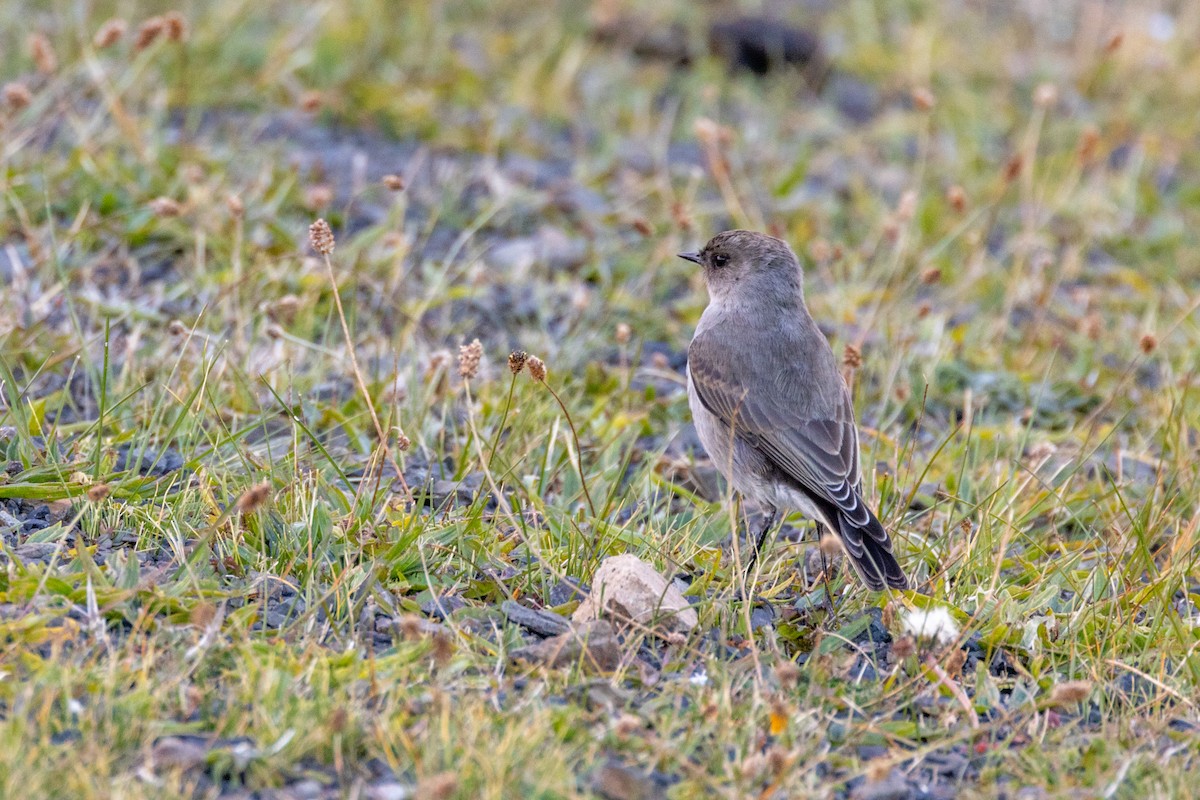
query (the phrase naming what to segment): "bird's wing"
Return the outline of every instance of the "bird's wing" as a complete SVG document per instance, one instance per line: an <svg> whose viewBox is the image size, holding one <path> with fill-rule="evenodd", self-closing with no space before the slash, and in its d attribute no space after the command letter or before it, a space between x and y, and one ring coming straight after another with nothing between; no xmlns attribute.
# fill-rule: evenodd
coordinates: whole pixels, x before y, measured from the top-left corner
<svg viewBox="0 0 1200 800"><path fill-rule="evenodd" d="M861 499L858 442L850 395L830 356L827 369L818 369L815 376L806 373L797 349L779 345L748 353L735 352L718 337L702 334L692 341L688 354L689 371L697 395L706 409L733 428L737 435L763 453L784 473L816 499L832 505L855 527L868 525L871 514ZM828 402L814 402L814 386L805 383L805 377L837 382L835 387L823 387L825 392L837 392ZM844 542L853 555L862 548L861 540ZM756 388L751 393L744 388L752 384Z"/></svg>

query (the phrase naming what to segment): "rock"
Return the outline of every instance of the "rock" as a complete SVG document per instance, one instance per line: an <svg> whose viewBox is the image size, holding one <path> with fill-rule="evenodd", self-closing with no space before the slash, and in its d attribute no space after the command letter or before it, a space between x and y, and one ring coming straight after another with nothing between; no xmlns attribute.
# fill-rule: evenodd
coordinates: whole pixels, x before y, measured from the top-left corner
<svg viewBox="0 0 1200 800"><path fill-rule="evenodd" d="M551 588L547 599L550 606L559 606L572 601L581 601L586 598L587 592L579 583L568 577L560 580Z"/></svg>
<svg viewBox="0 0 1200 800"><path fill-rule="evenodd" d="M641 771L612 759L609 759L600 765L592 775L592 790L606 800L649 800L662 796L660 788L652 778Z"/></svg>
<svg viewBox="0 0 1200 800"><path fill-rule="evenodd" d="M786 67L799 68L811 86L819 88L827 70L818 35L810 31L797 28L781 20L765 16L745 16L714 23L709 30L709 46L712 53L726 61L733 69L744 69L761 76Z"/></svg>
<svg viewBox="0 0 1200 800"><path fill-rule="evenodd" d="M578 623L609 616L620 624L632 623L640 626L653 627L657 624L669 631L690 632L698 623L698 618L681 591L650 566L634 555L626 554L605 559L593 577L591 592L571 617Z"/></svg>
<svg viewBox="0 0 1200 800"><path fill-rule="evenodd" d="M440 621L444 621L457 610L466 607L466 602L456 595L443 595L429 598L420 603L420 612Z"/></svg>
<svg viewBox="0 0 1200 800"><path fill-rule="evenodd" d="M370 785L365 788L365 797L369 800L407 800L414 795L411 788L395 781L387 780Z"/></svg>
<svg viewBox="0 0 1200 800"><path fill-rule="evenodd" d="M544 637L558 636L570 631L570 624L560 616L552 612L527 608L514 601L505 601L501 606L501 611L508 620Z"/></svg>
<svg viewBox="0 0 1200 800"><path fill-rule="evenodd" d="M882 780L865 783L854 790L850 796L855 800L906 800L915 796L913 788L896 771Z"/></svg>
<svg viewBox="0 0 1200 800"><path fill-rule="evenodd" d="M201 767L205 765L209 751L203 744L191 737L168 736L159 740L154 744L151 757L154 765L157 769L187 771Z"/></svg>
<svg viewBox="0 0 1200 800"><path fill-rule="evenodd" d="M131 445L123 445L118 451L117 460L115 466L115 471L136 470L139 474L155 477L161 477L180 469L184 466L184 459L180 453L172 449L161 450L149 447L137 448Z"/></svg>
<svg viewBox="0 0 1200 800"><path fill-rule="evenodd" d="M611 672L619 666L621 659L620 643L611 624L602 620L592 620L574 627L565 633L532 645L513 650L512 659L544 664L552 668L565 667L578 663L590 671Z"/></svg>

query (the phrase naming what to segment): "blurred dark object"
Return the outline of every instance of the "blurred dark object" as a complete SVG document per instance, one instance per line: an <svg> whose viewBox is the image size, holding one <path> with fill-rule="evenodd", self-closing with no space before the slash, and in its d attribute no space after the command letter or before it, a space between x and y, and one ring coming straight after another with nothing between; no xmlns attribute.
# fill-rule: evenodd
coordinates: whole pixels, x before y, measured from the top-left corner
<svg viewBox="0 0 1200 800"><path fill-rule="evenodd" d="M759 76L787 69L797 69L815 91L820 89L829 70L818 35L812 31L797 27L772 16L740 16L713 23L708 30L708 51L729 65L731 69L748 71ZM679 66L689 65L698 54L689 37L687 28L679 23L661 24L649 19L617 11L606 3L597 3L592 10L593 35L597 41L624 49L641 58L660 60Z"/></svg>
<svg viewBox="0 0 1200 800"><path fill-rule="evenodd" d="M828 69L817 34L791 25L781 20L765 16L745 16L714 23L709 30L709 47L711 52L724 60L735 69L747 70L760 76L788 67L798 69L815 90L823 84Z"/></svg>

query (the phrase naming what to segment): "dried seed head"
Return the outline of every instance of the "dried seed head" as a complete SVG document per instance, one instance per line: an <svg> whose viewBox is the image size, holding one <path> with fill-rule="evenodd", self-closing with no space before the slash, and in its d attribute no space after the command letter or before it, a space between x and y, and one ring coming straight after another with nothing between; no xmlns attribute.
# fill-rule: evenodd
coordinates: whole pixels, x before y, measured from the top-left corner
<svg viewBox="0 0 1200 800"><path fill-rule="evenodd" d="M387 174L382 179L383 184L389 191L398 192L403 190L406 186L405 180L401 175L395 174Z"/></svg>
<svg viewBox="0 0 1200 800"><path fill-rule="evenodd" d="M1096 312L1091 312L1079 321L1079 331L1092 341L1098 341L1103 334L1104 324L1102 317Z"/></svg>
<svg viewBox="0 0 1200 800"><path fill-rule="evenodd" d="M944 667L945 671L952 676L960 675L966 660L966 651L960 648L955 648L949 655L946 660Z"/></svg>
<svg viewBox="0 0 1200 800"><path fill-rule="evenodd" d="M911 97L914 105L918 110L926 112L932 110L936 103L936 99L931 90L926 87L914 87L911 91Z"/></svg>
<svg viewBox="0 0 1200 800"><path fill-rule="evenodd" d="M310 113L314 113L320 109L323 104L323 99L321 93L315 90L309 90L301 93L298 104L303 112Z"/></svg>
<svg viewBox="0 0 1200 800"><path fill-rule="evenodd" d="M156 198L149 203L150 207L155 216L162 218L171 218L179 216L182 211L181 205L173 199L164 196Z"/></svg>
<svg viewBox="0 0 1200 800"><path fill-rule="evenodd" d="M862 363L862 357L861 350L853 344L847 343L844 348L843 355L843 365L851 369L857 369L861 367Z"/></svg>
<svg viewBox="0 0 1200 800"><path fill-rule="evenodd" d="M139 26L134 42L134 48L137 50L143 50L149 47L163 35L166 30L167 24L163 16L154 16L147 19Z"/></svg>
<svg viewBox="0 0 1200 800"><path fill-rule="evenodd" d="M234 194L227 197L225 202L228 209L232 216L239 218L244 215L244 203L238 195Z"/></svg>
<svg viewBox="0 0 1200 800"><path fill-rule="evenodd" d="M4 85L3 93L6 104L13 110L19 110L28 106L32 101L32 94L28 88L23 84L18 82L13 82Z"/></svg>
<svg viewBox="0 0 1200 800"><path fill-rule="evenodd" d="M310 245L314 251L323 255L328 255L333 253L335 246L335 241L333 233L328 223L322 217L310 225L309 232Z"/></svg>
<svg viewBox="0 0 1200 800"><path fill-rule="evenodd" d="M524 351L518 350L513 350L508 357L508 366L512 374L516 375L523 371L529 358L528 354Z"/></svg>
<svg viewBox="0 0 1200 800"><path fill-rule="evenodd" d="M777 744L772 746L766 751L766 756L769 768L772 774L777 776L783 773L791 764L794 759L790 753Z"/></svg>
<svg viewBox="0 0 1200 800"><path fill-rule="evenodd" d="M889 759L877 759L868 763L865 776L866 782L869 785L877 784L887 779L892 774L893 768Z"/></svg>
<svg viewBox="0 0 1200 800"><path fill-rule="evenodd" d="M125 20L118 18L113 18L104 22L97 30L93 38L93 45L99 51L113 46L124 36L127 30L127 24Z"/></svg>
<svg viewBox="0 0 1200 800"><path fill-rule="evenodd" d="M816 238L810 244L808 249L809 255L814 262L821 263L827 262L832 256L833 250L828 241L822 238Z"/></svg>
<svg viewBox="0 0 1200 800"><path fill-rule="evenodd" d="M285 334L284 329L277 323L271 322L266 327L265 332L268 337L273 340L278 340L283 338Z"/></svg>
<svg viewBox="0 0 1200 800"><path fill-rule="evenodd" d="M684 231L690 231L693 226L693 221L684 204L680 201L676 201L672 205L671 211L673 220L677 226Z"/></svg>
<svg viewBox="0 0 1200 800"><path fill-rule="evenodd" d="M163 19L166 36L169 41L178 43L186 39L187 33L187 27L186 20L180 12L176 11L172 11L164 15Z"/></svg>
<svg viewBox="0 0 1200 800"><path fill-rule="evenodd" d="M904 660L915 653L916 649L915 639L907 634L896 639L892 645L891 652L894 661Z"/></svg>
<svg viewBox="0 0 1200 800"><path fill-rule="evenodd" d="M87 492L87 498L93 502L98 502L108 497L111 492L109 485L105 483L99 483L90 487Z"/></svg>
<svg viewBox="0 0 1200 800"><path fill-rule="evenodd" d="M1053 688L1049 699L1050 705L1057 706L1071 705L1084 701L1090 694L1094 685L1089 681L1081 680L1058 683Z"/></svg>
<svg viewBox="0 0 1200 800"><path fill-rule="evenodd" d="M939 282L942 277L942 272L940 268L932 267L926 269L921 273L920 278L921 283L927 285L931 285Z"/></svg>
<svg viewBox="0 0 1200 800"><path fill-rule="evenodd" d="M1139 346L1143 353L1148 354L1152 353L1158 347L1158 340L1155 334L1151 332L1144 333L1140 339Z"/></svg>
<svg viewBox="0 0 1200 800"><path fill-rule="evenodd" d="M1105 54L1111 54L1120 48L1123 42L1124 36L1123 31L1115 31L1109 38L1105 44L1104 49Z"/></svg>
<svg viewBox="0 0 1200 800"><path fill-rule="evenodd" d="M269 499L272 487L269 480L265 480L247 489L236 501L236 509L243 514L250 514L259 508Z"/></svg>
<svg viewBox="0 0 1200 800"><path fill-rule="evenodd" d="M414 640L421 637L424 631L424 627L423 620L418 616L414 614L406 614L396 621L396 627L405 640Z"/></svg>
<svg viewBox="0 0 1200 800"><path fill-rule="evenodd" d="M947 190L946 199L950 206L955 212L960 214L965 211L967 204L967 200L965 190L960 185L953 185Z"/></svg>
<svg viewBox="0 0 1200 800"><path fill-rule="evenodd" d="M411 439L401 431L397 435L397 446L400 451L407 451L411 446Z"/></svg>
<svg viewBox="0 0 1200 800"><path fill-rule="evenodd" d="M448 663L455 650L454 640L448 632L439 629L431 636L432 652L435 663L439 666L443 666Z"/></svg>
<svg viewBox="0 0 1200 800"><path fill-rule="evenodd" d="M1053 83L1042 83L1035 88L1033 99L1035 106L1042 109L1047 109L1052 107L1057 103L1058 97L1058 89Z"/></svg>
<svg viewBox="0 0 1200 800"><path fill-rule="evenodd" d="M1081 132L1078 148L1078 156L1080 161L1085 164L1091 163L1095 158L1099 149L1100 137L1098 129L1093 126L1088 126Z"/></svg>
<svg viewBox="0 0 1200 800"><path fill-rule="evenodd" d="M528 361L528 366L530 377L534 380L543 383L546 379L547 372L545 363L537 356L529 356Z"/></svg>
<svg viewBox="0 0 1200 800"><path fill-rule="evenodd" d="M326 208L333 202L334 196L333 190L330 186L323 184L317 184L306 188L305 193L304 206L311 211L318 211Z"/></svg>
<svg viewBox="0 0 1200 800"><path fill-rule="evenodd" d="M615 331L615 338L618 344L623 346L628 344L631 338L631 328L626 322L621 322L617 324Z"/></svg>
<svg viewBox="0 0 1200 800"><path fill-rule="evenodd" d="M46 35L39 32L30 34L27 39L27 43L30 54L39 72L43 74L53 74L57 69L58 63L56 54L50 41Z"/></svg>
<svg viewBox="0 0 1200 800"><path fill-rule="evenodd" d="M459 375L465 379L471 379L476 377L483 352L481 341L477 338L468 344L460 346L458 360Z"/></svg>
<svg viewBox="0 0 1200 800"><path fill-rule="evenodd" d="M633 220L632 225L635 231L641 235L647 237L652 235L654 230L652 225L644 218L639 217Z"/></svg>
<svg viewBox="0 0 1200 800"><path fill-rule="evenodd" d="M788 660L784 660L777 664L775 668L775 674L781 688L785 690L789 690L795 687L799 679L801 673L800 669L794 661Z"/></svg>
<svg viewBox="0 0 1200 800"><path fill-rule="evenodd" d="M1023 157L1019 154L1014 154L1006 163L1003 172L1003 177L1006 182L1011 182L1020 176L1023 166Z"/></svg>
<svg viewBox="0 0 1200 800"><path fill-rule="evenodd" d="M621 738L626 738L642 730L645 726L641 718L635 715L627 713L621 713L614 723L614 732Z"/></svg>
<svg viewBox="0 0 1200 800"><path fill-rule="evenodd" d="M917 307L916 315L918 319L923 319L929 316L932 310L932 304L927 301L922 301Z"/></svg>
<svg viewBox="0 0 1200 800"><path fill-rule="evenodd" d="M826 534L821 536L819 543L819 548L826 556L830 557L839 556L842 552L842 546L840 538L831 534Z"/></svg>
<svg viewBox="0 0 1200 800"><path fill-rule="evenodd" d="M167 327L167 332L173 336L180 336L185 335L188 331L187 327L179 320L171 320Z"/></svg>

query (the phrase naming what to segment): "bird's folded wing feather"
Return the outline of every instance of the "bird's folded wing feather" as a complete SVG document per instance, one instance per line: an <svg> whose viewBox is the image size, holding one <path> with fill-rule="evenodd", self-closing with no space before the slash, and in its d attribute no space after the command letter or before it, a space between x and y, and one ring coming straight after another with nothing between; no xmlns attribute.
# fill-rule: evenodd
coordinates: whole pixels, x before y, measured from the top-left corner
<svg viewBox="0 0 1200 800"><path fill-rule="evenodd" d="M804 412L801 397L811 395L812 389L799 384L804 378L801 364L773 363L779 358L763 358L764 354L735 353L715 337L701 335L689 346L688 365L695 392L706 409L730 426L738 436L767 456L781 471L813 495L835 506L854 527L868 525L869 513L859 494L858 443L850 394L836 371L825 377L839 383L824 390L839 392L820 417ZM853 555L862 548L861 538L844 542ZM750 374L757 369L757 380Z"/></svg>

